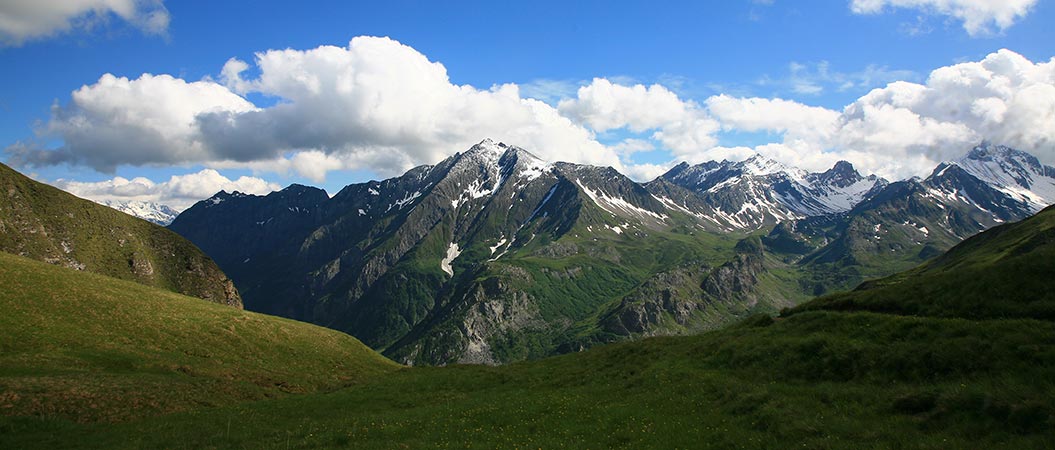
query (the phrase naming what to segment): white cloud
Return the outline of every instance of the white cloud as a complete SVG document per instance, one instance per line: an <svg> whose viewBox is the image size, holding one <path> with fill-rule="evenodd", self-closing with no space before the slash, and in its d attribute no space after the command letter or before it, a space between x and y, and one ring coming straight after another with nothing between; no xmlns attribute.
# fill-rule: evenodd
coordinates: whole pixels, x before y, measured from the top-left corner
<svg viewBox="0 0 1055 450"><path fill-rule="evenodd" d="M673 163L745 158L755 151L810 170L825 170L837 159L847 159L863 170L894 178L925 174L942 160L957 158L982 138L1030 151L1049 164L1055 162L1055 61L1036 63L1005 49L979 60L935 69L923 83L897 81L873 90L839 111L777 98L750 98L716 95L699 104L657 84L647 86L628 80L597 78L554 106L525 96L516 84L503 84L484 89L450 83L444 66L388 38L358 37L346 47L325 46L307 50L273 50L257 54L252 65L232 58L222 67L221 84L210 80L191 82L165 75L144 75L135 80L108 75L73 92L69 104L54 107L50 121L40 127L41 138L64 142L58 149L49 150L18 143L5 150L15 165L83 164L108 172L121 165L203 165L209 168L240 168L301 176L320 183L330 171L354 168L385 176L398 174L415 165L434 163L487 137L524 147L547 160L612 166L639 179L647 179ZM778 133L780 141L754 147L722 146L717 137L721 132ZM669 151L669 162L639 165L641 152ZM256 107L242 96L254 92L278 98L274 106ZM255 78L243 77L252 66Z"/></svg>
<svg viewBox="0 0 1055 450"><path fill-rule="evenodd" d="M309 179L316 182L321 182L325 181L327 172L340 169L349 166L338 157L315 150L295 153L290 159L290 162L292 167L296 172Z"/></svg>
<svg viewBox="0 0 1055 450"><path fill-rule="evenodd" d="M647 87L641 84L629 86L614 84L607 79L597 78L590 84L579 88L576 98L562 100L558 107L561 113L600 132L626 127L635 132L640 132L650 129L659 128L684 119L694 107L663 86L656 84Z"/></svg>
<svg viewBox="0 0 1055 450"><path fill-rule="evenodd" d="M255 109L252 104L218 84L207 81L189 82L166 75L145 74L135 80L105 74L95 84L84 86L73 92L69 105L53 107L51 120L39 132L50 137L60 137L64 143L60 149L52 151L22 151L15 155L16 163L36 164L62 162L88 165L100 171L111 172L119 165L178 164L207 161L218 156L213 149L203 145L196 120L199 115L216 111L245 112ZM237 155L224 155L238 160Z"/></svg>
<svg viewBox="0 0 1055 450"><path fill-rule="evenodd" d="M624 174L628 177L639 182L647 182L655 179L670 169L675 164L647 164L639 164L627 165Z"/></svg>
<svg viewBox="0 0 1055 450"><path fill-rule="evenodd" d="M720 120L725 128L747 131L769 131L783 134L783 141L756 147L757 151L787 163L815 170L823 169L838 159L849 160L861 168L894 179L926 174L939 162L960 157L974 144L986 139L1030 152L1049 165L1055 162L1055 60L1036 64L1009 50L1002 50L991 54L981 61L958 64L934 70L924 84L896 82L870 92L839 112L783 100L715 96L706 101L711 114Z"/></svg>
<svg viewBox="0 0 1055 450"><path fill-rule="evenodd" d="M622 157L627 158L636 153L647 152L656 150L655 144L647 140L634 138L629 138L610 147Z"/></svg>
<svg viewBox="0 0 1055 450"><path fill-rule="evenodd" d="M272 50L256 54L257 78L245 79L242 75L251 65L236 59L228 60L221 72L222 85L209 80L189 82L166 75L144 75L135 81L106 75L96 83L73 92L71 104L54 108L51 120L40 131L45 137L63 140L60 150L43 150L14 146L7 149L15 163L43 165L66 162L88 165L106 172L121 164L140 165L203 164L210 167L271 167L292 170L314 180L321 180L328 170L351 167L372 170L381 175L397 174L413 166L434 163L487 137L525 147L546 159L622 167L616 153L595 141L593 132L567 118L542 101L522 97L516 84L495 85L488 89L451 84L444 66L389 38L357 37L346 47L324 46L308 50ZM281 99L275 106L259 109L239 95L256 92Z"/></svg>
<svg viewBox="0 0 1055 450"><path fill-rule="evenodd" d="M704 159L706 151L718 143L713 134L719 130L719 124L711 118L693 101L680 98L666 87L656 84L647 87L641 84L623 85L604 78L595 78L591 84L579 88L576 98L562 100L557 107L561 113L597 132L603 132L625 128L631 132L639 134L653 130L651 137L672 153L675 159L697 161Z"/></svg>
<svg viewBox="0 0 1055 450"><path fill-rule="evenodd" d="M736 98L721 94L707 99L705 103L710 113L721 122L723 128L749 132L765 131L788 132L800 135L815 135L828 136L834 130L840 113L825 108L809 106L797 102L782 99L750 98Z"/></svg>
<svg viewBox="0 0 1055 450"><path fill-rule="evenodd" d="M237 191L249 194L263 195L280 189L279 185L268 182L260 178L243 176L232 180L211 169L205 169L195 173L173 176L165 182L156 182L143 177L128 179L120 177L98 182L84 182L60 179L51 184L78 196L96 201L107 200L127 200L150 201L166 205L178 210L183 210L199 200L207 198L222 190L229 192Z"/></svg>
<svg viewBox="0 0 1055 450"><path fill-rule="evenodd" d="M1001 32L1010 27L1017 21L1028 15L1038 0L851 0L850 10L857 14L880 14L888 8L897 8L918 9L927 13L948 16L963 22L963 28L972 36L990 34L997 30Z"/></svg>
<svg viewBox="0 0 1055 450"><path fill-rule="evenodd" d="M615 154L595 141L590 131L564 117L552 107L539 100L523 98L516 84L495 85L485 90L450 83L445 66L431 61L414 49L387 38L357 37L346 47L325 46L309 50L273 50L257 54L255 64L261 73L256 79L243 79L240 74L250 65L234 59L225 64L222 78L230 88L243 93L256 92L281 98L279 105L247 113L219 112L198 117L206 146L229 152L260 152L310 149L332 156L325 161L343 160L345 167L366 167L383 174L394 174L418 164L434 163L487 137L524 146L545 158L620 166Z"/></svg>
<svg viewBox="0 0 1055 450"><path fill-rule="evenodd" d="M145 32L151 34L166 34L170 19L168 12L161 0L6 0L0 3L0 44L19 45L26 41L48 37L75 29L87 29L107 20L112 15L128 22Z"/></svg>

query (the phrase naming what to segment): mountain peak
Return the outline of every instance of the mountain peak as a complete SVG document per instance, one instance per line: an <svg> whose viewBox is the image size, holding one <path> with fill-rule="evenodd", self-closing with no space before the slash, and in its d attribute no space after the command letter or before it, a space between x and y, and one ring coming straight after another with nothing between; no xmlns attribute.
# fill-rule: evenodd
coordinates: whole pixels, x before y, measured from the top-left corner
<svg viewBox="0 0 1055 450"><path fill-rule="evenodd" d="M829 170L829 172L839 172L843 173L852 172L856 173L857 172L853 166L849 161L841 160L836 162L832 169Z"/></svg>
<svg viewBox="0 0 1055 450"><path fill-rule="evenodd" d="M963 179L967 176L973 180L977 180L998 191L1013 201L1026 205L1029 210L1035 212L1055 202L1055 168L1042 165L1037 158L1026 152L1001 145L996 145L984 140L961 158L952 162L944 162L937 167L928 179L936 182L953 183L952 179ZM946 186L950 189L955 189L959 186Z"/></svg>
<svg viewBox="0 0 1055 450"><path fill-rule="evenodd" d="M1037 159L1028 153L1002 145L995 145L988 141L982 141L982 143L976 146L961 159L961 161L989 161L1015 159L1035 160Z"/></svg>
<svg viewBox="0 0 1055 450"><path fill-rule="evenodd" d="M746 174L759 176L772 174L782 172L786 172L790 169L782 164L761 154L756 154L745 160L737 164Z"/></svg>
<svg viewBox="0 0 1055 450"><path fill-rule="evenodd" d="M496 142L490 138L485 138L480 142L472 146L466 153L481 152L487 152L500 155L505 152L508 147L505 143L500 142Z"/></svg>
<svg viewBox="0 0 1055 450"><path fill-rule="evenodd" d="M853 166L852 164L844 160L840 160L830 169L817 175L815 178L823 183L840 187L845 187L858 182L864 178Z"/></svg>

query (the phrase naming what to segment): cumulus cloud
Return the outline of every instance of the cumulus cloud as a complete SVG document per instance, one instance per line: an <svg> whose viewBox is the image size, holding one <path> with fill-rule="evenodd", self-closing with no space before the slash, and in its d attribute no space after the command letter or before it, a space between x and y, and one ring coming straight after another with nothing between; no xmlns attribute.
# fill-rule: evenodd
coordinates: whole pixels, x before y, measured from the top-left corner
<svg viewBox="0 0 1055 450"><path fill-rule="evenodd" d="M178 164L206 161L216 157L215 149L203 145L196 119L199 115L215 111L247 112L254 109L252 104L218 84L206 81L189 82L166 75L143 74L137 80L105 74L94 84L84 86L72 93L70 103L65 106L53 106L51 119L39 132L50 137L60 137L64 144L60 149L49 151L12 151L16 164L40 165L61 162L88 165L102 172L113 172L117 165Z"/></svg>
<svg viewBox="0 0 1055 450"><path fill-rule="evenodd" d="M892 178L924 175L940 161L958 158L972 145L986 139L1028 151L1050 164L1055 162L1055 60L1035 63L1010 50L1000 50L977 62L962 63L934 70L923 84L899 81L874 90L839 111L807 106L793 101L719 96L706 100L710 111L726 128L781 133L784 141L756 147L758 152L811 169L822 169L838 159L846 159L865 169Z"/></svg>
<svg viewBox="0 0 1055 450"><path fill-rule="evenodd" d="M547 160L612 166L642 181L681 161L738 160L757 152L812 170L824 170L840 158L889 178L923 175L942 160L956 158L983 138L1032 152L1049 164L1055 160L1055 61L1036 63L1005 49L980 60L935 69L924 82L894 81L865 95L839 111L783 99L716 95L697 104L656 83L649 86L615 78L596 78L553 105L525 96L517 84L501 84L485 89L451 83L443 65L402 44L386 38L357 37L346 47L325 46L307 50L271 50L257 54L252 63L231 59L223 66L218 80L188 81L166 75L143 75L135 80L108 75L73 92L69 103L53 107L51 119L39 127L41 141L61 141L58 149L43 149L24 142L7 147L8 160L17 165L80 164L111 172L121 165L143 166L200 165L213 169L232 168L297 175L321 183L331 171L346 169L367 170L381 176L396 175L415 165L434 163L487 137L524 147ZM722 145L722 132L773 133L781 140L752 148ZM641 164L640 152L669 152L669 162ZM279 99L273 106L259 107L245 99L252 92Z"/></svg>
<svg viewBox="0 0 1055 450"><path fill-rule="evenodd" d="M11 45L21 45L24 41L49 37L75 29L87 29L114 16L128 22L148 34L163 34L167 31L170 19L168 12L161 0L8 0L0 3L0 44Z"/></svg>
<svg viewBox="0 0 1055 450"><path fill-rule="evenodd" d="M558 105L559 112L599 133L622 128L637 134L651 131L650 137L672 153L675 159L699 162L707 158L707 150L715 146L717 141L713 134L719 129L719 124L714 120L695 102L682 99L664 86L656 84L647 87L641 84L627 85L616 83L604 78L596 78L588 85L580 87L575 98L563 99Z"/></svg>
<svg viewBox="0 0 1055 450"><path fill-rule="evenodd" d="M657 164L645 163L643 164L639 164L627 165L624 174L628 177L639 182L645 182L653 180L669 170L674 164Z"/></svg>
<svg viewBox="0 0 1055 450"><path fill-rule="evenodd" d="M655 84L647 87L641 84L630 86L615 84L605 78L595 78L591 84L579 88L576 98L562 100L558 107L561 113L579 122L589 125L593 130L601 132L624 127L636 132L662 127L681 120L694 106L679 99L677 95L661 85Z"/></svg>
<svg viewBox="0 0 1055 450"><path fill-rule="evenodd" d="M254 164L269 160L318 181L329 170L352 167L370 169L382 175L397 174L415 165L434 163L487 137L524 146L545 158L622 167L616 153L595 141L593 132L567 118L542 101L521 97L517 84L503 84L484 89L450 83L445 67L411 48L387 38L357 37L346 47L324 46L308 50L272 50L256 54L255 63L260 75L250 80L243 77L250 64L233 58L221 70L221 84L208 80L189 82L166 75L146 75L134 80L105 75L96 83L74 91L70 104L54 108L51 119L40 133L63 140L62 148L52 151L8 150L17 161L25 164L80 163L108 172L119 164L158 165L197 163L211 165ZM275 106L257 108L241 95L259 93L281 99Z"/></svg>
<svg viewBox="0 0 1055 450"><path fill-rule="evenodd" d="M857 14L876 14L884 12L888 8L901 8L922 10L927 13L948 16L963 22L963 28L972 36L990 34L996 31L1002 31L1010 27L1017 21L1028 15L1038 0L851 0L850 10Z"/></svg>
<svg viewBox="0 0 1055 450"><path fill-rule="evenodd" d="M543 101L523 97L515 84L503 84L484 89L450 83L445 66L429 60L414 49L387 38L357 37L346 47L325 46L309 50L273 50L256 54L255 63L261 75L248 81L240 75L250 64L233 59L225 65L222 79L232 89L240 93L259 92L285 100L276 106L246 113L225 111L200 115L199 124L206 145L232 153L265 152L288 149L310 149L334 156L349 165L369 167L383 173L397 173L412 165L435 162L486 137L528 147L541 156L587 163L620 165L614 153L595 141L592 132L564 117Z"/></svg>
<svg viewBox="0 0 1055 450"><path fill-rule="evenodd" d="M209 197L222 190L229 192L237 191L249 194L263 195L280 189L279 185L268 182L260 178L244 176L232 180L211 169L205 169L195 173L173 176L163 182L156 182L144 177L129 179L119 177L97 182L84 182L59 179L52 184L75 195L96 201L109 200L127 200L150 201L166 205L180 211L200 200Z"/></svg>
<svg viewBox="0 0 1055 450"><path fill-rule="evenodd" d="M723 128L749 132L766 131L787 132L803 135L830 135L839 117L839 113L826 108L809 106L797 102L782 99L750 98L736 98L721 94L707 99L705 103L711 114L720 120Z"/></svg>

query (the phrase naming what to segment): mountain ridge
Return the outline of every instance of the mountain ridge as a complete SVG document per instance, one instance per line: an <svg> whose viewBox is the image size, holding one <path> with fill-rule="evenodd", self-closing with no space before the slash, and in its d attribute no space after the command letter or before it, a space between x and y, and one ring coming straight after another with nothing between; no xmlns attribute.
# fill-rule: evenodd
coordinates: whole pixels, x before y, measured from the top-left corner
<svg viewBox="0 0 1055 450"><path fill-rule="evenodd" d="M212 254L239 285L250 309L316 323L348 332L403 363L442 364L454 362L497 363L541 356L640 335L677 334L711 329L754 312L774 312L818 295L912 267L987 227L1026 216L1032 207L962 170L951 169L924 179L893 182L861 174L845 161L820 174L794 170L757 156L747 161L680 165L650 183L636 183L612 168L540 161L524 149L486 140L435 165L415 167L400 177L348 185L330 199L324 191L298 186L264 196L221 194L190 207L170 226ZM667 302L655 303L642 296L675 294ZM752 234L760 235L753 244L742 244Z"/></svg>

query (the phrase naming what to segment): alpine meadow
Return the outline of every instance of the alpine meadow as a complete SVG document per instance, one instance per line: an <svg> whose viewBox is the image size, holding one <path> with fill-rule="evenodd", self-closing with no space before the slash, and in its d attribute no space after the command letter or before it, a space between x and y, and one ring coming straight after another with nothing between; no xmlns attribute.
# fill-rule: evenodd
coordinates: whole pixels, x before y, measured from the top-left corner
<svg viewBox="0 0 1055 450"><path fill-rule="evenodd" d="M0 268L0 449L315 448L608 448L1055 449L1055 46L1055 4L1047 0L883 0L679 2L388 2L220 2L144 0L0 1Z"/></svg>

